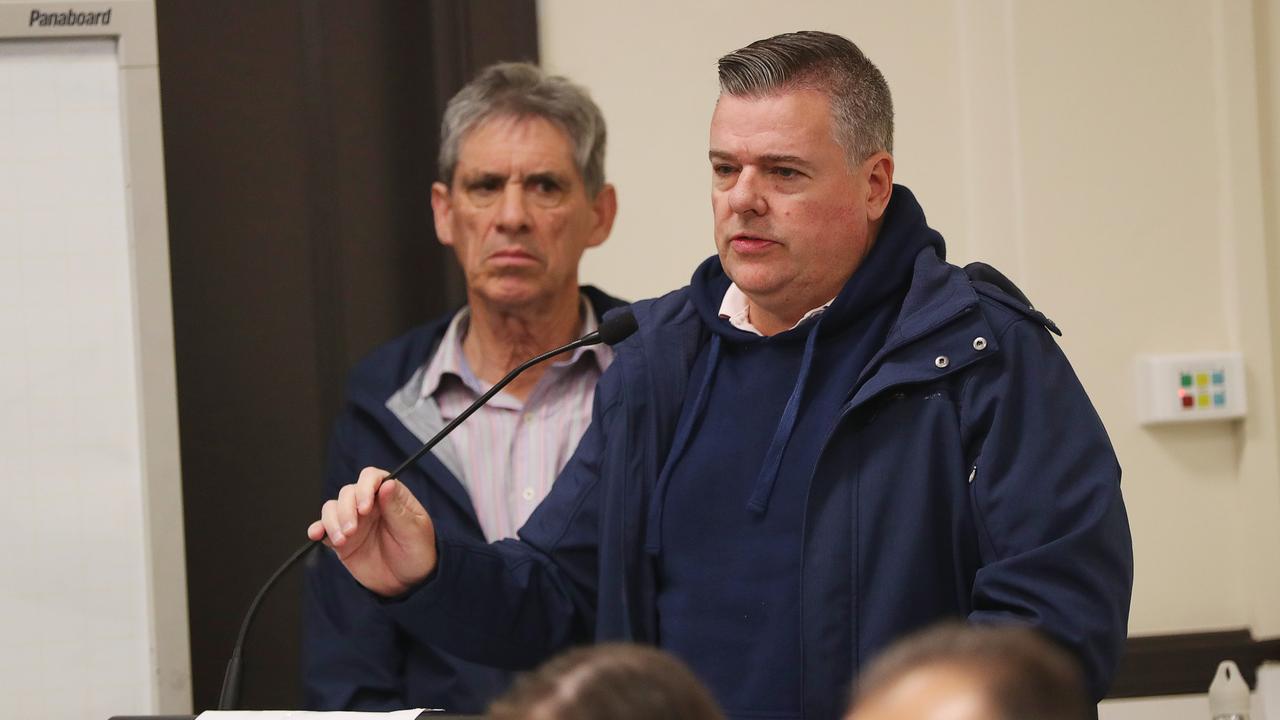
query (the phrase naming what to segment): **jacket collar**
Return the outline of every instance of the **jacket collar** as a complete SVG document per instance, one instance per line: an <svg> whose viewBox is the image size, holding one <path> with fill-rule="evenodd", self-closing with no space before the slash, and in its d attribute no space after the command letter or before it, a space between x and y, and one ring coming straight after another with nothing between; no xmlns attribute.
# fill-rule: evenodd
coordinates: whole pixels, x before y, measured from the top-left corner
<svg viewBox="0 0 1280 720"><path fill-rule="evenodd" d="M895 386L933 381L956 372L997 352L998 348L994 333L984 314L978 310L979 298L962 269L943 262L931 248L926 248L917 255L912 280L897 320L890 330L883 346L873 357L859 379L849 407L856 407Z"/></svg>
<svg viewBox="0 0 1280 720"><path fill-rule="evenodd" d="M435 353L456 311L414 329L403 336L378 348L353 371L347 389L348 400L355 410L373 417L406 458L421 448L421 441L407 429L386 405L388 399L402 387ZM468 494L456 477L431 453L426 453L414 463L417 468L455 503L473 517L475 513ZM591 286L581 286L597 317L627 304Z"/></svg>

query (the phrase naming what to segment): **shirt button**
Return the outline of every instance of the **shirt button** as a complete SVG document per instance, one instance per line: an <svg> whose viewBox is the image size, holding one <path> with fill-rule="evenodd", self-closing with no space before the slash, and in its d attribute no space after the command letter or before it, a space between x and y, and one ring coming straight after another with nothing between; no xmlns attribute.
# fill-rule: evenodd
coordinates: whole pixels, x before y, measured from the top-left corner
<svg viewBox="0 0 1280 720"><path fill-rule="evenodd" d="M940 369L948 368L949 362L949 358L943 354L942 356L938 356L935 360L935 366Z"/></svg>
<svg viewBox="0 0 1280 720"><path fill-rule="evenodd" d="M987 346L987 340L983 337L976 337L973 341L972 345L975 350L980 351L984 350Z"/></svg>
<svg viewBox="0 0 1280 720"><path fill-rule="evenodd" d="M527 501L532 500L535 494L534 489L530 487L526 487L522 493L522 497Z"/></svg>

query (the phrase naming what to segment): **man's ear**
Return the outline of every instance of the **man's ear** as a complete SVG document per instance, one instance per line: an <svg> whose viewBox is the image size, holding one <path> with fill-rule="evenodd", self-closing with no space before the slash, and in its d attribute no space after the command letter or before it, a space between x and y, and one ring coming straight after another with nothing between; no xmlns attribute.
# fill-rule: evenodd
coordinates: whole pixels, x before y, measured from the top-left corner
<svg viewBox="0 0 1280 720"><path fill-rule="evenodd" d="M894 158L887 152L881 151L874 154L863 163L863 168L868 180L866 201L867 207L868 219L873 222L878 221L883 215L891 196L893 186Z"/></svg>
<svg viewBox="0 0 1280 720"><path fill-rule="evenodd" d="M450 217L453 211L452 200L448 187L443 182L434 182L431 187L431 203L437 240L444 246L453 246L453 240L451 233Z"/></svg>
<svg viewBox="0 0 1280 720"><path fill-rule="evenodd" d="M593 213L595 218L595 223L587 243L585 247L593 247L601 245L609 235L617 213L617 198L616 189L610 184L605 184L592 202Z"/></svg>

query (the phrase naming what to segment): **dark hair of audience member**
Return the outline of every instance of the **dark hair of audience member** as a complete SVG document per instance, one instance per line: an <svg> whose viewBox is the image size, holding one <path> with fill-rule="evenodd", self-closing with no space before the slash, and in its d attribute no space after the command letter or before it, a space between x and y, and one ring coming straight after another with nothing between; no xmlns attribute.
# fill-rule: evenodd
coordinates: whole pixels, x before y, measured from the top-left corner
<svg viewBox="0 0 1280 720"><path fill-rule="evenodd" d="M857 682L850 708L855 711L859 703L889 689L913 671L928 668L945 668L968 674L981 685L992 707L999 715L994 720L1080 720L1092 718L1081 671L1076 660L1064 650L1033 629L1022 627L972 626L949 623L927 629L904 638L875 660Z"/></svg>
<svg viewBox="0 0 1280 720"><path fill-rule="evenodd" d="M723 720L723 715L709 693L682 662L667 653L645 646L622 644L603 644L574 649L552 659L530 673L521 676L507 693L493 702L487 716L491 720L645 720L652 718L668 718L672 720Z"/></svg>

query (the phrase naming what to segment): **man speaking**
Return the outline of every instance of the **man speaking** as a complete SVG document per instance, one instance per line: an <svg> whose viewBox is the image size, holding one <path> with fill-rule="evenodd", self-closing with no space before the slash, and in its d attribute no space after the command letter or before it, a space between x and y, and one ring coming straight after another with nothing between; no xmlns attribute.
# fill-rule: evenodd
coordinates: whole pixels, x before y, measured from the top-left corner
<svg viewBox="0 0 1280 720"><path fill-rule="evenodd" d="M1030 624L1075 653L1096 698L1106 691L1124 638L1132 579L1131 543L1114 453L1099 419L1050 332L1058 330L997 273L969 273L944 262L945 245L908 189L893 184L892 105L885 78L854 44L833 34L803 31L761 40L720 59L720 96L711 123L709 157L717 255L700 265L687 288L633 306L640 331L617 346L615 362L598 383L593 423L547 498L514 539L483 546L432 525L433 509L371 467L326 506L307 534L327 541L359 583L383 597L383 610L415 634L473 659L524 668L573 643L620 639L653 643L678 655L706 682L731 718L838 718L852 675L895 638L943 618L965 618L976 624Z"/></svg>

